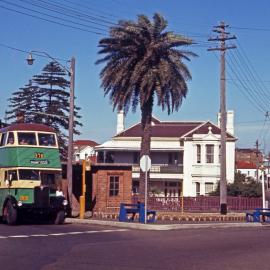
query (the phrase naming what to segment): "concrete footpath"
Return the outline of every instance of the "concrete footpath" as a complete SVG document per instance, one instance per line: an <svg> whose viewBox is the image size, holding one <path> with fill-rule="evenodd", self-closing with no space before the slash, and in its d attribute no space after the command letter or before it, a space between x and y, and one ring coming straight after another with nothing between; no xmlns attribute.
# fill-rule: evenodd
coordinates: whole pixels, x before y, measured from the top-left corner
<svg viewBox="0 0 270 270"><path fill-rule="evenodd" d="M135 222L123 222L107 220L88 219L70 218L66 218L66 223L79 224L83 224L96 225L116 227L129 229L144 230L152 230L161 231L170 230L191 229L214 228L235 228L240 227L244 228L253 227L261 227L270 226L270 225L262 225L261 223L245 222L216 222L198 223L164 224L155 223L153 224L143 224Z"/></svg>

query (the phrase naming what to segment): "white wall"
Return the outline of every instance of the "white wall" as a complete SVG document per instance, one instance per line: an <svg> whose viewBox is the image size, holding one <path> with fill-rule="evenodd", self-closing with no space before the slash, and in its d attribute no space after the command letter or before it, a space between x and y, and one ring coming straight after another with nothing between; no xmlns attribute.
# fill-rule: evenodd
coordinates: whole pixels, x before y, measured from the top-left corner
<svg viewBox="0 0 270 270"><path fill-rule="evenodd" d="M232 183L234 182L235 170L235 142L227 142L226 145L226 165L227 181L228 183Z"/></svg>
<svg viewBox="0 0 270 270"><path fill-rule="evenodd" d="M191 141L185 141L184 144L184 156L183 161L184 159L183 170L183 175L184 173L183 180L183 195L186 196L195 196L196 194L194 187L193 189L192 178L192 166L194 162L194 155L193 142Z"/></svg>
<svg viewBox="0 0 270 270"><path fill-rule="evenodd" d="M200 183L200 195L205 195L205 183L213 183L215 188L220 178L220 164L219 157L220 135L213 135L209 134L209 136L201 135L196 135L193 141L185 141L184 148L184 189L184 196L196 196L196 182ZM235 142L227 142L226 147L226 156L227 178L228 182L232 183L234 181L235 167ZM206 163L206 144L214 144L214 163ZM201 163L197 163L197 144L201 145Z"/></svg>
<svg viewBox="0 0 270 270"><path fill-rule="evenodd" d="M79 147L76 149L75 149L74 153L74 157L75 161L77 161L85 159L86 155L88 156L86 157L92 156L96 155L95 154L94 148L89 146L88 146L84 148L83 149Z"/></svg>

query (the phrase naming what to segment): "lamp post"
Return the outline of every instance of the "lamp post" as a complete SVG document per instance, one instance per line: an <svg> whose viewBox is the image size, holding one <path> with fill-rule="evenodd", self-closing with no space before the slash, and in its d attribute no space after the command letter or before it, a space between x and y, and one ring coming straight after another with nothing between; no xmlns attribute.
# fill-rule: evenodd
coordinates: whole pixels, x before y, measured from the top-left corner
<svg viewBox="0 0 270 270"><path fill-rule="evenodd" d="M69 70L53 57L51 56L47 53L43 51L31 51L28 56L27 61L28 65L32 65L33 64L35 59L33 57L32 53L38 53L43 54L47 57L58 63L68 74L70 78L70 95L69 116L69 120L68 141L68 148L67 167L68 197L71 210L72 210L72 193L73 195L72 187L73 169L72 171L73 140L74 115L74 99L75 77L75 59L73 56L71 59L70 70Z"/></svg>

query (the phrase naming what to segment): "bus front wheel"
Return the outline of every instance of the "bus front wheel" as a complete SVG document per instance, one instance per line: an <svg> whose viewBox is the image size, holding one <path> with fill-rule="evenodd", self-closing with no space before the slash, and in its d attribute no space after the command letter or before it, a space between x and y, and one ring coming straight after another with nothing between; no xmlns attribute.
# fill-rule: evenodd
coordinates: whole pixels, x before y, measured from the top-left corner
<svg viewBox="0 0 270 270"><path fill-rule="evenodd" d="M11 201L9 200L6 204L4 208L3 219L8 225L15 225L17 222L17 215L18 215L17 211L13 206Z"/></svg>

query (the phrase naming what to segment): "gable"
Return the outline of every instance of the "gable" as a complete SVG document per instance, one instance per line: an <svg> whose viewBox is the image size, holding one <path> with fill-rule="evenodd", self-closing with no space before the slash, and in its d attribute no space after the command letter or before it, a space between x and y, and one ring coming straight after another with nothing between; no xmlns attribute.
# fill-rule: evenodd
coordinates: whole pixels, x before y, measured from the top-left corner
<svg viewBox="0 0 270 270"><path fill-rule="evenodd" d="M203 123L190 132L185 134L183 137L193 137L193 135L200 134L207 134L209 133L209 129L211 130L211 134L216 135L221 135L221 130L220 128L209 121ZM227 132L226 134L228 139L235 139L235 137L229 133Z"/></svg>

